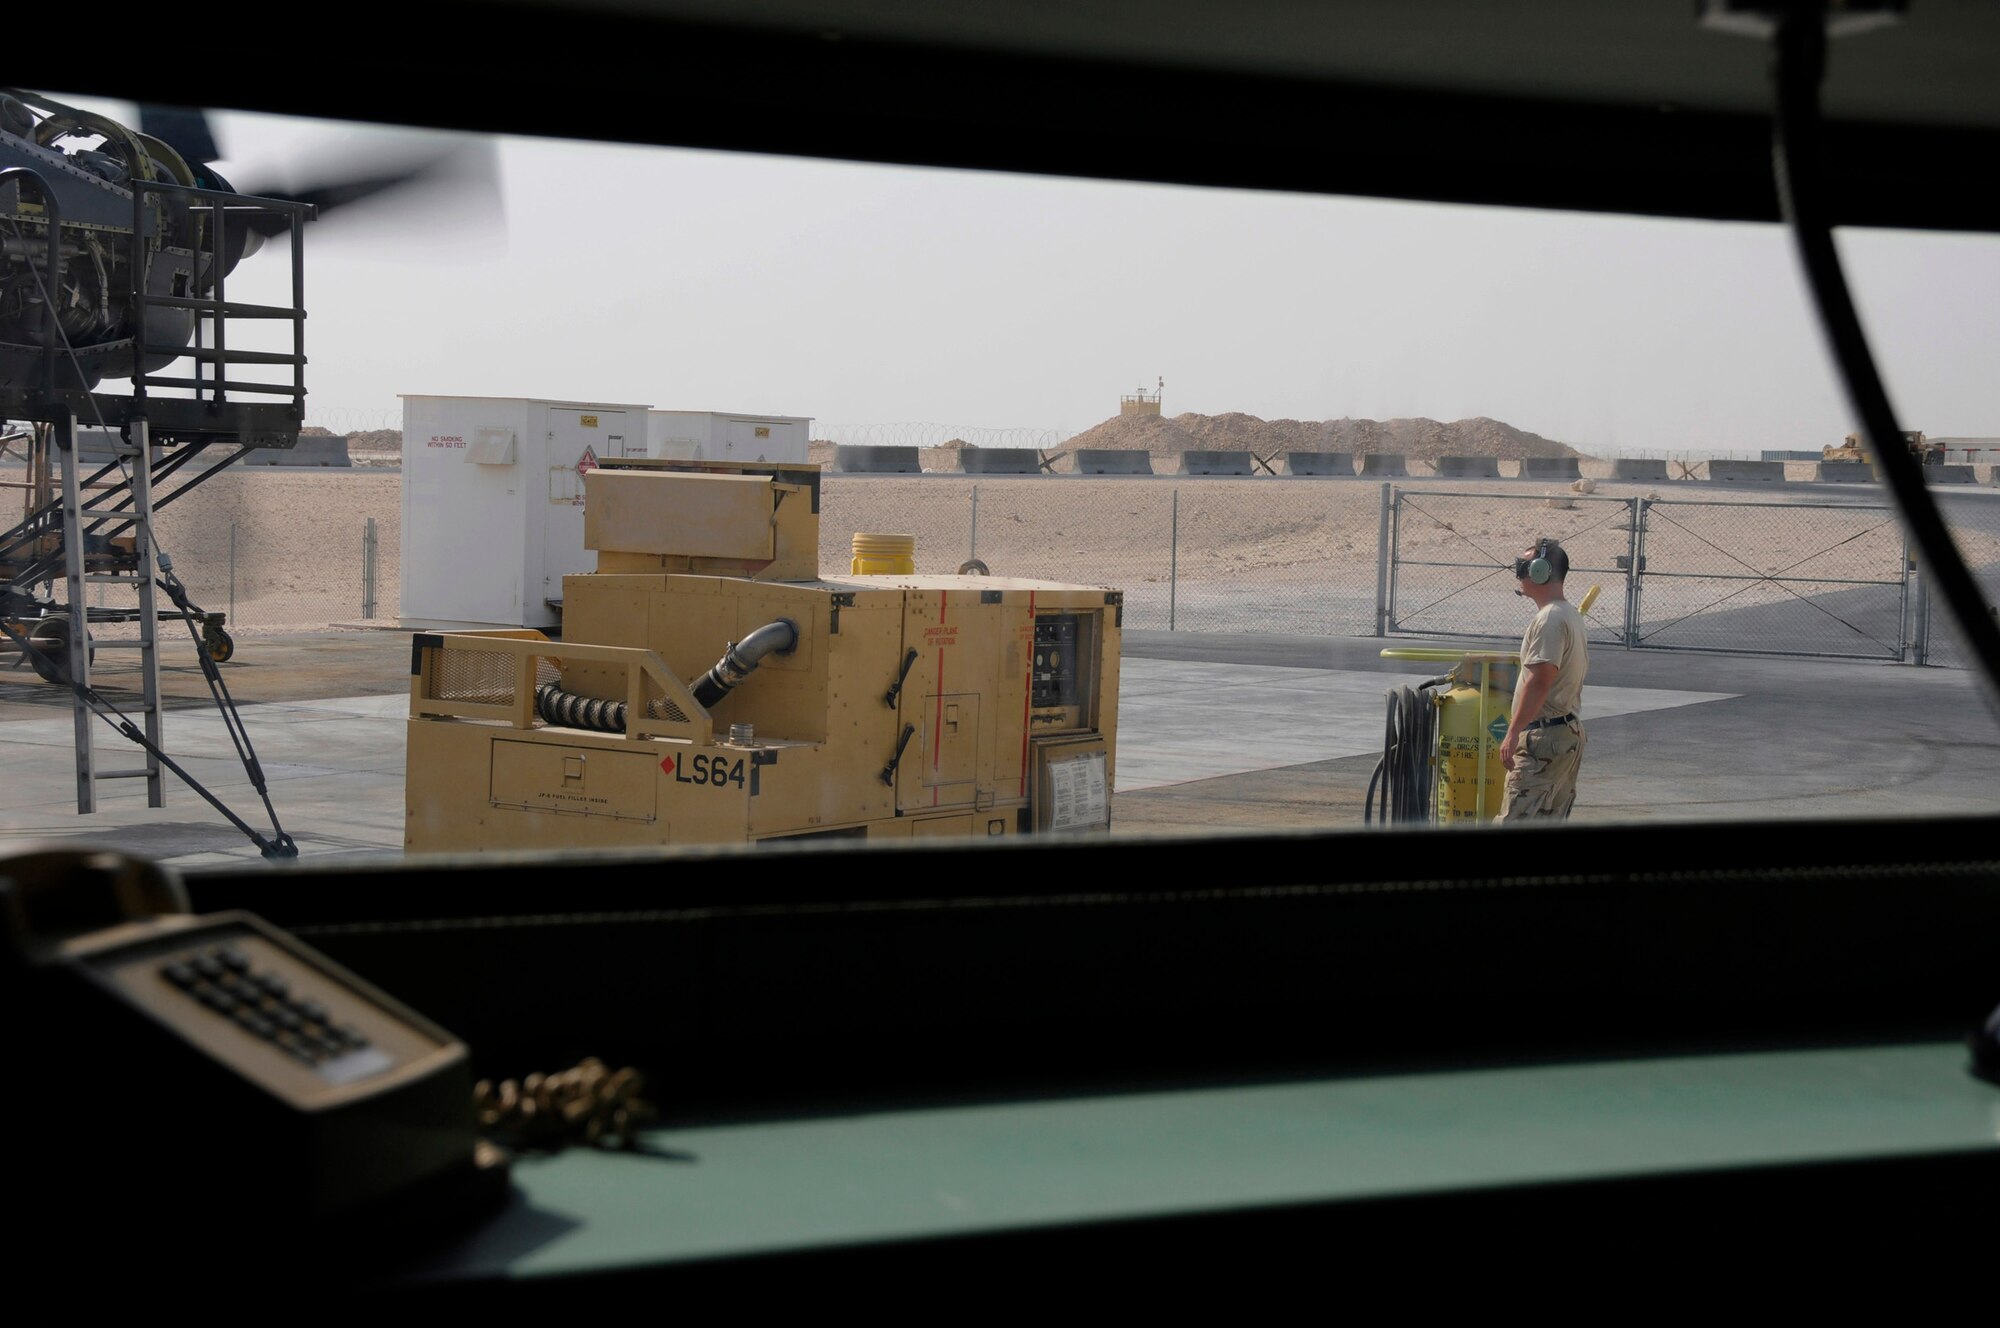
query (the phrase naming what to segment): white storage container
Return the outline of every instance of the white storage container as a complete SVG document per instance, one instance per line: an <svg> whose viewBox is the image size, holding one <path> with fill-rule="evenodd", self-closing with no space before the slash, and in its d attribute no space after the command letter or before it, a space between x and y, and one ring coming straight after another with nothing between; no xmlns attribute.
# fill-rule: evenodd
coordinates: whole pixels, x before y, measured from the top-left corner
<svg viewBox="0 0 2000 1328"><path fill-rule="evenodd" d="M404 395L401 537L401 620L408 625L552 626L561 620L550 600L560 600L563 576L595 570L595 554L583 547L583 473L604 458L646 454L648 406L533 399Z"/></svg>
<svg viewBox="0 0 2000 1328"><path fill-rule="evenodd" d="M812 418L713 412L654 410L649 413L648 456L677 460L714 460L748 462L806 462Z"/></svg>

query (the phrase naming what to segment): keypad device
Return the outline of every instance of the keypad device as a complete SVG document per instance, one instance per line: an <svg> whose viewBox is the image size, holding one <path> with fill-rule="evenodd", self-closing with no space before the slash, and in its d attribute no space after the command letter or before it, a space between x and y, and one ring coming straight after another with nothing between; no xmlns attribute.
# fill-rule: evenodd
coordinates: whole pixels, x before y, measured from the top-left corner
<svg viewBox="0 0 2000 1328"><path fill-rule="evenodd" d="M393 1059L373 1047L368 1037L351 1023L336 1023L324 1004L294 990L287 980L275 972L257 970L248 956L234 945L212 945L167 959L157 969L165 982L239 1027L246 1034L270 1044L286 1055L335 1082L344 1082L387 1067Z"/></svg>

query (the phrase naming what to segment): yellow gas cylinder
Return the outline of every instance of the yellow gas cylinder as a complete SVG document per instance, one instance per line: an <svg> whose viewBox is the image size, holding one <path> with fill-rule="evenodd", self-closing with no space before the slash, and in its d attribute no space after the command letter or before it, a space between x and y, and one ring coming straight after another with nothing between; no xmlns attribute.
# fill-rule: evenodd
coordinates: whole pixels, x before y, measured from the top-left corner
<svg viewBox="0 0 2000 1328"><path fill-rule="evenodd" d="M1506 771L1500 760L1500 747L1508 730L1513 688L1519 669L1512 663L1492 659L1463 661L1452 672L1452 685L1435 699L1438 708L1435 785L1438 823L1491 821L1501 810Z"/></svg>
<svg viewBox="0 0 2000 1328"><path fill-rule="evenodd" d="M910 534L868 533L856 532L851 539L852 557L851 572L856 575L914 575L914 561L915 536Z"/></svg>

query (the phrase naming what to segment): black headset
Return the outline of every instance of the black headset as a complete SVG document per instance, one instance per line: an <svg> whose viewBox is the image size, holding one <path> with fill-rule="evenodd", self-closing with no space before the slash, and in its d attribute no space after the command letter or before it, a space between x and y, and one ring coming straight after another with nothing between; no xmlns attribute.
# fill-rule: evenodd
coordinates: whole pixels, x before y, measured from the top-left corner
<svg viewBox="0 0 2000 1328"><path fill-rule="evenodd" d="M1547 555L1552 541L1546 537L1540 537L1537 542L1532 559L1517 559L1515 563L1515 575L1538 585L1545 585L1554 578L1554 568Z"/></svg>

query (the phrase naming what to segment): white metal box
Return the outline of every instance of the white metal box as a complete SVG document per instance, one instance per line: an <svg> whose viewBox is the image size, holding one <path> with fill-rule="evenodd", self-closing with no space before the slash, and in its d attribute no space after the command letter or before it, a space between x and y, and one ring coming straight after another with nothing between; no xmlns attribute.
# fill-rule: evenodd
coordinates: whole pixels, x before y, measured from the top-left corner
<svg viewBox="0 0 2000 1328"><path fill-rule="evenodd" d="M563 576L595 571L596 557L583 543L583 475L604 458L645 455L648 406L539 399L405 395L403 401L401 619L410 624L551 627L561 620L550 600L560 600Z"/></svg>
<svg viewBox="0 0 2000 1328"><path fill-rule="evenodd" d="M654 410L649 413L648 456L664 459L802 463L806 461L812 418L737 413Z"/></svg>

